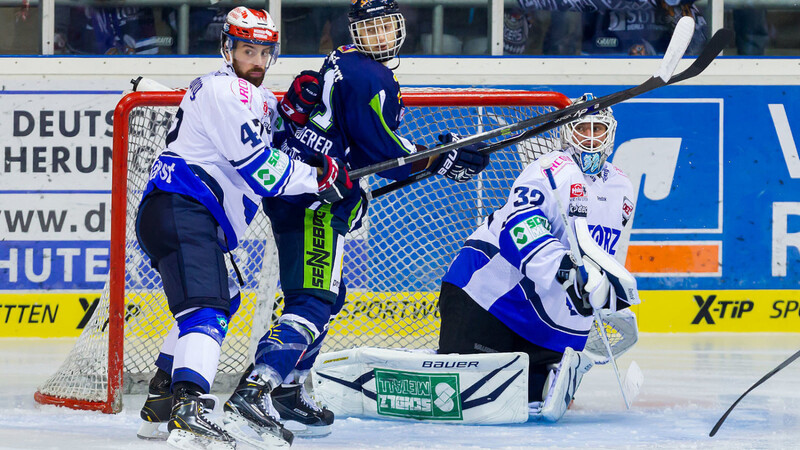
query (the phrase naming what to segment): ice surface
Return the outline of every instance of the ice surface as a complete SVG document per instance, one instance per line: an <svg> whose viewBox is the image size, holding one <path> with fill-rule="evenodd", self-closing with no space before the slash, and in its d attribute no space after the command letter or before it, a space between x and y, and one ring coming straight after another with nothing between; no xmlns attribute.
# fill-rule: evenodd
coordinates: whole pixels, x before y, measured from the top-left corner
<svg viewBox="0 0 800 450"><path fill-rule="evenodd" d="M618 361L623 372L634 359L641 367L645 377L641 392L630 411L625 410L612 369L607 365L594 367L584 378L573 407L558 424L529 423L505 426L471 426L376 420L360 418L336 418L331 436L311 440L296 439L293 449L413 448L717 448L721 449L800 448L800 363L790 365L747 396L737 407L714 438L708 437L709 431L728 406L752 384L800 348L800 334L645 334L634 348ZM73 344L73 339L0 339L0 449L167 449L166 443L143 441L135 438L143 396L126 396L124 411L116 416L35 404L32 396L38 385L57 368ZM228 393L217 393L224 402Z"/></svg>

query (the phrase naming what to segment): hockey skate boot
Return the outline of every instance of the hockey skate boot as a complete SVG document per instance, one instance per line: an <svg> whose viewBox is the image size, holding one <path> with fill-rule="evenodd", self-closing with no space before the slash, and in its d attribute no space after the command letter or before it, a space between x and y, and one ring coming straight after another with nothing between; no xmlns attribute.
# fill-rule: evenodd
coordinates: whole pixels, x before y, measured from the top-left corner
<svg viewBox="0 0 800 450"><path fill-rule="evenodd" d="M158 370L153 378L149 381L149 387L148 396L141 410L140 415L143 421L137 433L137 437L148 440L166 440L169 435L165 425L169 420L172 408L173 396L170 390L171 378L165 371Z"/></svg>
<svg viewBox="0 0 800 450"><path fill-rule="evenodd" d="M297 437L323 437L331 433L330 427L334 420L334 413L326 408L320 408L309 395L303 384L285 384L275 388L271 393L273 404L286 428L292 431Z"/></svg>
<svg viewBox="0 0 800 450"><path fill-rule="evenodd" d="M225 429L236 439L260 448L269 448L288 447L292 444L294 437L292 432L284 428L279 419L279 415L272 403L270 395L271 385L259 375L254 378L249 377L249 370L242 378L239 384L229 400L224 405L225 414L224 423Z"/></svg>
<svg viewBox="0 0 800 450"><path fill-rule="evenodd" d="M550 422L556 422L565 414L572 401L583 376L594 364L590 357L581 352L576 352L572 348L567 347L558 366L551 370L545 383L543 393L543 400L540 411L536 412L531 407L531 412L534 418Z"/></svg>
<svg viewBox="0 0 800 450"><path fill-rule="evenodd" d="M215 396L191 391L185 388L179 388L175 394L175 399L168 425L169 435L167 442L170 446L181 449L235 450L236 445L235 439L219 425L209 417L218 401Z"/></svg>

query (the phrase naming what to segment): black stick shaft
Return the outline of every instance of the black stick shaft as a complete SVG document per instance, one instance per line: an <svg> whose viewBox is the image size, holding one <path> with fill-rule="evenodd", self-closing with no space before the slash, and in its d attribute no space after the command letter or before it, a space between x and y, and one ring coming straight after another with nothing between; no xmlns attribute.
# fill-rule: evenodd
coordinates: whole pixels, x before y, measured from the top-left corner
<svg viewBox="0 0 800 450"><path fill-rule="evenodd" d="M714 436L728 416L739 402L750 392L763 383L768 379L800 357L800 351L798 351L768 373L755 383L736 400L721 417L709 433L710 438Z"/></svg>
<svg viewBox="0 0 800 450"><path fill-rule="evenodd" d="M720 29L710 39L700 54L688 68L670 78L666 85L673 84L696 76L703 72L719 54L733 39L734 33L728 29ZM482 153L490 154L512 145L548 131L561 125L563 121L555 120L542 124L535 128L529 129L517 135L492 144L481 150ZM412 175L405 179L396 181L374 190L369 193L369 199L376 198L432 176L432 172L423 171ZM575 118L580 118L594 111L599 110L628 99L632 97L617 100L613 103L608 103L611 97L631 90L623 91L603 97L597 100L607 100L590 111L588 109L582 114ZM458 142L458 147L465 145L463 140ZM651 79L636 88L640 88L652 80ZM350 176L356 178L353 174L359 171L354 171ZM570 107L555 112L564 111ZM648 88L646 92L655 88ZM540 118L548 115L536 116Z"/></svg>

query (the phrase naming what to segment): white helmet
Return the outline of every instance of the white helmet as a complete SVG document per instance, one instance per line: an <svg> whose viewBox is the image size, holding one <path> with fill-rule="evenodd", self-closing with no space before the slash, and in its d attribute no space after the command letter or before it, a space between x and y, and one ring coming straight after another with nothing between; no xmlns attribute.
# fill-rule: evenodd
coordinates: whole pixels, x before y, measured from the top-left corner
<svg viewBox="0 0 800 450"><path fill-rule="evenodd" d="M606 108L561 126L561 139L562 147L572 153L574 159L584 173L592 175L598 174L604 163L613 151L615 134L617 122L613 115L611 108ZM577 104L594 100L594 96L587 92L573 103ZM605 131L595 135L594 130L594 124L601 124L605 126ZM575 129L581 124L589 124L588 134Z"/></svg>
<svg viewBox="0 0 800 450"><path fill-rule="evenodd" d="M269 52L263 63L266 70L275 63L280 52L279 35L278 29L270 15L264 10L251 9L240 5L228 13L222 30L220 51L226 63L232 67L233 59L234 40L251 44L270 47Z"/></svg>
<svg viewBox="0 0 800 450"><path fill-rule="evenodd" d="M351 5L348 17L350 22L349 31L356 49L360 52L379 62L386 62L396 57L405 39L405 20L395 0L351 0Z"/></svg>

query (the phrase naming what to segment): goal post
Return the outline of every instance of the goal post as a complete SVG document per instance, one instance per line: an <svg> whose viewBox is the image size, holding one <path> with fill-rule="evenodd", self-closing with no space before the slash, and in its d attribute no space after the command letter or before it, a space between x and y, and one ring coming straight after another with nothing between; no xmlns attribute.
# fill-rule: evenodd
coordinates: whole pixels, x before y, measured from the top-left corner
<svg viewBox="0 0 800 450"><path fill-rule="evenodd" d="M433 348L438 340L438 312L435 305L439 282L462 243L488 213L504 204L513 180L529 162L558 145L555 130L495 153L489 168L470 182L460 184L437 176L372 200L361 229L351 234L346 245L343 280L349 289L344 309L332 320L323 352L361 346ZM164 139L185 91L135 92L124 96L114 111L109 278L93 315L59 370L41 385L33 397L40 403L113 413L121 411L123 393L145 391L163 340L173 323L157 274L137 244L134 226L137 207L149 175L150 164L164 145ZM449 132L470 135L569 105L569 99L560 93L467 88L463 89L414 88L401 91L406 108L399 134L428 147L438 144L437 135ZM232 320L223 347L214 390L232 388L254 354L255 346L281 307L276 254L267 217L260 211L233 256L243 273L242 306ZM368 176L360 182L367 191L387 184L389 180Z"/></svg>

